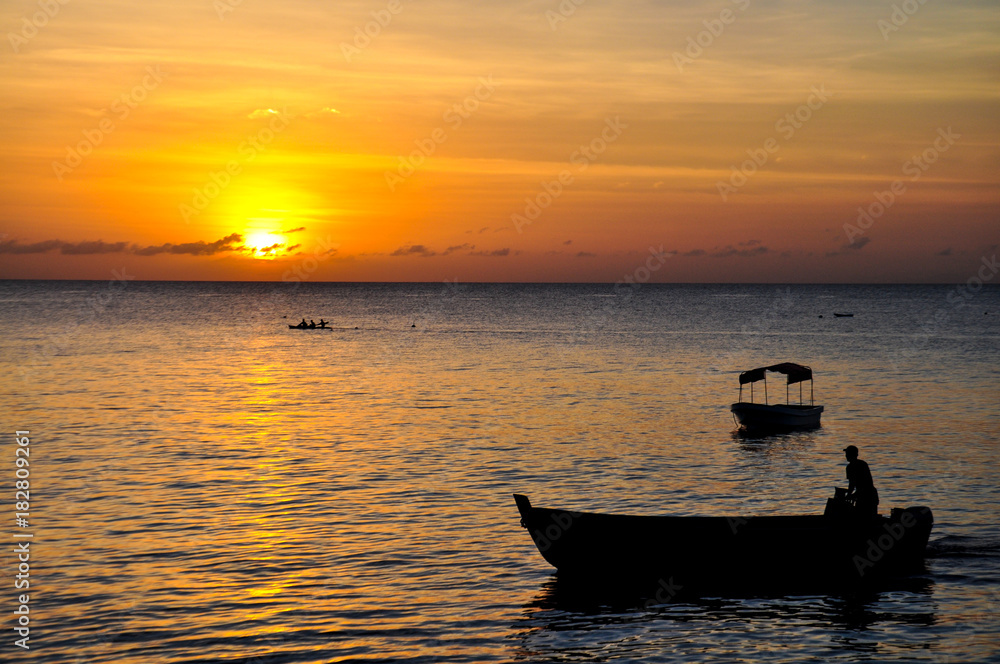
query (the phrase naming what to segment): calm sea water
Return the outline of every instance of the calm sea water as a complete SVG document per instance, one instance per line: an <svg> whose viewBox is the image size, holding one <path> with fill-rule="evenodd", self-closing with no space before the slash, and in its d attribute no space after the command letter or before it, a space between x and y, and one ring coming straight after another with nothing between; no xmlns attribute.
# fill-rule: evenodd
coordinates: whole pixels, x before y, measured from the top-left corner
<svg viewBox="0 0 1000 664"><path fill-rule="evenodd" d="M651 286L619 291L608 285L382 285L0 281L0 361L7 540L31 532L30 653L14 646L16 553L4 546L2 659L41 662L836 662L967 662L1000 660L1000 463L1000 289L987 287L966 297L947 286ZM820 512L834 487L845 485L842 447L854 443L872 467L885 511L894 506L929 505L936 516L926 573L897 586L863 592L692 596L661 603L560 584L519 524L511 492L528 493L535 505L644 514L740 515ZM736 400L738 371L782 360L814 367L816 402L826 406L821 430L760 440L736 438L728 406ZM14 523L14 430L30 430L30 527ZM334 331L288 330L300 317L333 320ZM768 397L784 397L784 385L772 380Z"/></svg>

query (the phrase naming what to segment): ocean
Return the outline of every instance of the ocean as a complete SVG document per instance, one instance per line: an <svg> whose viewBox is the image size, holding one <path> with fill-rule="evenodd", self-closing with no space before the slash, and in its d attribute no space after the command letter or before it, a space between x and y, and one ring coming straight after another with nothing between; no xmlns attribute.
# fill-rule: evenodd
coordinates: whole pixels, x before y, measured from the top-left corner
<svg viewBox="0 0 1000 664"><path fill-rule="evenodd" d="M148 663L153 662L977 662L1000 661L1000 390L1000 288L945 285L744 285L195 283L116 281L0 281L0 353L6 531L2 570L3 661ZM936 517L924 573L888 587L686 595L661 602L560 582L521 527L511 493L527 494L536 506L635 514L748 515L821 513L835 487L846 485L843 447L856 444L873 472L883 511L926 504ZM819 430L759 438L737 436L728 405L737 400L739 371L786 360L813 367L816 403L826 406ZM331 321L332 331L288 329L302 318ZM784 401L784 384L773 379L767 398ZM14 497L20 480L31 495Z"/></svg>

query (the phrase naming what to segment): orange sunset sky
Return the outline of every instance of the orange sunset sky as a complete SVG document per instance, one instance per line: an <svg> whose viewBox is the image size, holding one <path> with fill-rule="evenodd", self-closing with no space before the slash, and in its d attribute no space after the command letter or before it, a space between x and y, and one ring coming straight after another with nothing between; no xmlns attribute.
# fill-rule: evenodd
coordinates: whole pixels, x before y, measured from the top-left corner
<svg viewBox="0 0 1000 664"><path fill-rule="evenodd" d="M1000 4L991 1L593 0L466 1L450 0L146 0L9 0L0 6L2 98L0 204L0 278L106 278L123 269L136 279L279 280L295 274L315 281L616 281L645 263L651 249L669 254L654 282L961 282L972 276L1000 241Z"/></svg>

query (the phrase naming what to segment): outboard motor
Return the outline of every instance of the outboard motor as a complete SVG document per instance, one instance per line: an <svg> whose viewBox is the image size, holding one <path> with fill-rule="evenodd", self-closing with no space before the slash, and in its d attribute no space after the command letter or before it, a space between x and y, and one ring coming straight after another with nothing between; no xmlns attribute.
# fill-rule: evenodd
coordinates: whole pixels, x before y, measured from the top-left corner
<svg viewBox="0 0 1000 664"><path fill-rule="evenodd" d="M834 497L828 499L824 513L824 516L831 517L851 517L854 513L854 506L847 498L847 488L836 487Z"/></svg>

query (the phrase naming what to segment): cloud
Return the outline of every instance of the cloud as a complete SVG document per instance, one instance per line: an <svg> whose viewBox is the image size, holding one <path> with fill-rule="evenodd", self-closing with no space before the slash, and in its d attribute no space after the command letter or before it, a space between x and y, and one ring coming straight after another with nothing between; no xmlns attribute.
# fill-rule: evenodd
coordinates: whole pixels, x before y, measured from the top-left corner
<svg viewBox="0 0 1000 664"><path fill-rule="evenodd" d="M737 246L729 245L721 248L717 246L710 252L703 249L694 249L681 252L679 251L667 252L671 255L676 255L684 257L698 257L707 256L713 258L728 258L732 257L747 258L761 255L771 252L766 246L760 246L760 240L750 240L738 243Z"/></svg>
<svg viewBox="0 0 1000 664"><path fill-rule="evenodd" d="M564 246L568 246L572 244L573 241L571 239L564 242L563 243Z"/></svg>
<svg viewBox="0 0 1000 664"><path fill-rule="evenodd" d="M42 253L61 247L64 243L59 240L51 240L25 245L21 244L16 240L7 240L0 243L0 254L25 254Z"/></svg>
<svg viewBox="0 0 1000 664"><path fill-rule="evenodd" d="M83 255L117 253L125 251L128 246L127 242L106 243L100 240L94 241L85 241L74 243L57 240L50 240L27 244L22 244L15 240L0 242L0 254L26 254L43 253L57 249L64 255Z"/></svg>
<svg viewBox="0 0 1000 664"><path fill-rule="evenodd" d="M475 245L464 243L465 244L450 246L444 251L442 255L447 255L453 253L457 251L467 250L471 250L475 249Z"/></svg>
<svg viewBox="0 0 1000 664"><path fill-rule="evenodd" d="M390 254L390 256L412 256L429 257L437 255L437 252L434 252L424 245L408 245L399 248Z"/></svg>
<svg viewBox="0 0 1000 664"><path fill-rule="evenodd" d="M841 246L841 248L835 251L830 251L823 255L826 257L833 257L848 254L853 251L859 251L868 244L871 240L869 237L862 237L858 239L850 241Z"/></svg>
<svg viewBox="0 0 1000 664"><path fill-rule="evenodd" d="M948 247L935 254L938 256L950 256L952 253L952 247Z"/></svg>
<svg viewBox="0 0 1000 664"><path fill-rule="evenodd" d="M201 256L233 251L237 251L243 248L243 236L237 232L209 244L203 241L179 244L167 243L160 245L140 248L133 245L132 252L138 255L147 256L165 253L176 254L187 254Z"/></svg>
<svg viewBox="0 0 1000 664"><path fill-rule="evenodd" d="M505 257L511 254L510 248L496 249L498 250L488 251L484 250L480 251L472 252L468 255L492 257Z"/></svg>
<svg viewBox="0 0 1000 664"><path fill-rule="evenodd" d="M285 235L303 231L307 229L303 225L302 227L292 228L294 229L284 230L280 231L280 234L285 234Z"/></svg>
<svg viewBox="0 0 1000 664"><path fill-rule="evenodd" d="M578 258L592 258L598 255L595 253L585 251L581 251L574 255Z"/></svg>
<svg viewBox="0 0 1000 664"><path fill-rule="evenodd" d="M756 256L768 253L768 248L763 246L756 246L752 248L744 249L737 249L730 244L726 247L708 255L715 258L739 257L744 258Z"/></svg>
<svg viewBox="0 0 1000 664"><path fill-rule="evenodd" d="M56 250L65 255L88 255L118 253L130 253L141 256L149 256L163 253L201 255L211 255L224 252L238 251L244 248L242 244L243 236L237 232L209 244L203 241L178 244L168 243L143 247L125 242L108 243L101 240L92 241L70 242L59 240L49 240L28 244L22 244L17 240L0 241L0 254L27 254L44 253Z"/></svg>
<svg viewBox="0 0 1000 664"><path fill-rule="evenodd" d="M274 116L279 114L282 112L272 109L256 109L247 116L250 119L256 119Z"/></svg>
<svg viewBox="0 0 1000 664"><path fill-rule="evenodd" d="M124 251L127 246L127 242L106 243L100 240L96 241L85 241L74 244L72 243L64 243L60 248L61 253L71 255L85 255L94 254L117 253Z"/></svg>

